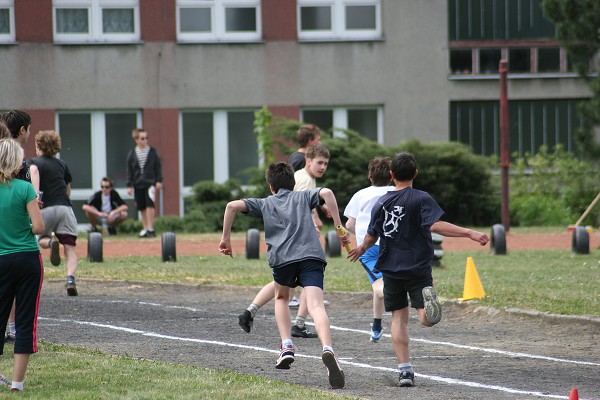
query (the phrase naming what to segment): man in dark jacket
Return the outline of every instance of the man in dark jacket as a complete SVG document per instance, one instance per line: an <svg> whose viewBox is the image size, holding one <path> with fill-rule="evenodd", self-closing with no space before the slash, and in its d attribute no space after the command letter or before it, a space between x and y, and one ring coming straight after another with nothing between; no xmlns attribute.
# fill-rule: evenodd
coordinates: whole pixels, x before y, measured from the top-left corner
<svg viewBox="0 0 600 400"><path fill-rule="evenodd" d="M157 193L162 189L162 168L160 159L155 149L148 145L148 134L143 128L133 129L132 136L137 146L129 152L127 163L127 191L129 195L133 195L136 203L137 208L142 217L143 228L138 237L155 237L154 223L155 215L155 200Z"/></svg>
<svg viewBox="0 0 600 400"><path fill-rule="evenodd" d="M112 179L105 177L101 181L101 190L94 193L82 207L91 225L91 231L97 231L96 225L101 222L103 227L106 222L108 234L112 235L116 234L116 229L118 225L126 219L128 215L127 211L128 207L117 191L113 189Z"/></svg>

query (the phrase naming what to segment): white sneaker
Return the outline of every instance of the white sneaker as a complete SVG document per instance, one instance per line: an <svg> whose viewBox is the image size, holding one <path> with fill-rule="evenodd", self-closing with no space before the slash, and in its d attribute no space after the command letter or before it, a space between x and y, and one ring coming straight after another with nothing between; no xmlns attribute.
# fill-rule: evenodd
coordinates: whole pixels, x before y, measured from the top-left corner
<svg viewBox="0 0 600 400"><path fill-rule="evenodd" d="M142 229L139 234L138 237L143 238L143 237L147 237L148 235L148 233L146 229Z"/></svg>
<svg viewBox="0 0 600 400"><path fill-rule="evenodd" d="M290 308L298 308L300 303L299 304L299 300L295 295L289 302L289 304L288 304Z"/></svg>

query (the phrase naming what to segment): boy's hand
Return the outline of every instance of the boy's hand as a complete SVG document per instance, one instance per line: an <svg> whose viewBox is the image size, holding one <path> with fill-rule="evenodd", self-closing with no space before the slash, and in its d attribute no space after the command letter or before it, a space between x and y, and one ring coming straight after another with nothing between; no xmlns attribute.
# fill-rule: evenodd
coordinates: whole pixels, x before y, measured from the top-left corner
<svg viewBox="0 0 600 400"><path fill-rule="evenodd" d="M230 241L221 240L219 244L219 249L220 253L224 255L228 255L233 258L232 251L232 249Z"/></svg>
<svg viewBox="0 0 600 400"><path fill-rule="evenodd" d="M489 242L489 238L486 233L471 230L469 233L469 237L470 239L479 243L483 246L487 244Z"/></svg>
<svg viewBox="0 0 600 400"><path fill-rule="evenodd" d="M352 250L348 253L348 254L347 258L354 262L361 256L365 253L366 249L364 249L362 245Z"/></svg>
<svg viewBox="0 0 600 400"><path fill-rule="evenodd" d="M351 250L350 243L350 236L348 232L340 225L339 224L336 228L336 232L338 237L340 241L345 247L348 252L352 251Z"/></svg>

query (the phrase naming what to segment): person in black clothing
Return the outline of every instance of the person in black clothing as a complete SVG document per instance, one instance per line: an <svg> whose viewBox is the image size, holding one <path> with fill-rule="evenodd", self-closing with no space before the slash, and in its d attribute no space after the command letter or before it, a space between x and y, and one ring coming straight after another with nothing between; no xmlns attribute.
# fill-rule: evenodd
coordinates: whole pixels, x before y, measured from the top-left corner
<svg viewBox="0 0 600 400"><path fill-rule="evenodd" d="M299 146L298 150L290 155L287 162L292 165L295 171L303 169L306 163L306 155L308 148L312 145L316 145L321 143L321 133L318 126L311 124L301 126L297 132L297 141Z"/></svg>
<svg viewBox="0 0 600 400"><path fill-rule="evenodd" d="M141 214L142 218L143 228L138 237L155 237L154 223L155 217L155 200L157 193L161 190L163 178L161 161L156 150L148 145L148 134L143 128L133 129L132 136L137 146L129 152L127 163L127 191L129 195L133 195L136 203L137 209Z"/></svg>
<svg viewBox="0 0 600 400"><path fill-rule="evenodd" d="M54 156L61 151L61 139L57 132L50 130L37 132L35 139L36 151L38 156L31 161L38 167L40 174L40 188L44 193L43 199L44 205L41 211L45 226L44 230L39 236L38 242L41 248L51 249L50 262L55 266L60 265L59 243L63 245L65 255L67 275L66 289L69 296L77 296L78 292L75 283L75 277L78 261L75 247L78 233L77 222L70 199L72 175L66 163Z"/></svg>
<svg viewBox="0 0 600 400"><path fill-rule="evenodd" d="M128 207L117 191L113 189L112 179L105 177L101 179L101 190L94 193L82 207L91 225L91 231L97 231L96 225L99 221L103 223L106 222L107 226L108 234L112 235L116 234L116 227L128 217Z"/></svg>

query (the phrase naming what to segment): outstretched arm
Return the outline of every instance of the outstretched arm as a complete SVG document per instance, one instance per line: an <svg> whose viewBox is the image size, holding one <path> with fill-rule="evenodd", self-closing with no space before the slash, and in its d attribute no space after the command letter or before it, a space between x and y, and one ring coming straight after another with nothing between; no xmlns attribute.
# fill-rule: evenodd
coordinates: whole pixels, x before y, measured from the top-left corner
<svg viewBox="0 0 600 400"><path fill-rule="evenodd" d="M362 244L356 248L351 250L348 255L347 258L354 262L361 256L371 247L376 243L378 238L370 235L366 233Z"/></svg>
<svg viewBox="0 0 600 400"><path fill-rule="evenodd" d="M485 233L465 228L443 221L438 221L431 226L430 230L441 235L451 237L466 237L472 240L481 244L482 246L488 244L489 238Z"/></svg>
<svg viewBox="0 0 600 400"><path fill-rule="evenodd" d="M223 229L222 236L221 240L219 244L219 249L220 253L233 257L232 249L230 239L231 229L235 216L236 211L243 212L247 211L246 203L242 200L236 200L228 203L225 210L223 224Z"/></svg>
<svg viewBox="0 0 600 400"><path fill-rule="evenodd" d="M320 197L325 201L325 204L328 208L334 223L334 226L341 226L342 224L336 199L334 193L330 189L326 188L322 188L319 193ZM341 236L338 233L338 237L344 246L350 242L350 236L347 231L345 234Z"/></svg>

